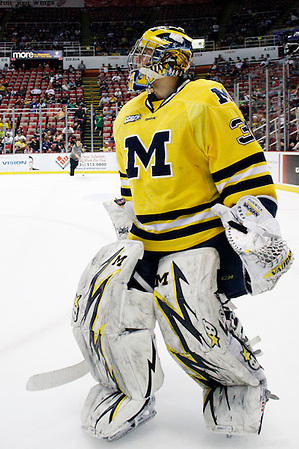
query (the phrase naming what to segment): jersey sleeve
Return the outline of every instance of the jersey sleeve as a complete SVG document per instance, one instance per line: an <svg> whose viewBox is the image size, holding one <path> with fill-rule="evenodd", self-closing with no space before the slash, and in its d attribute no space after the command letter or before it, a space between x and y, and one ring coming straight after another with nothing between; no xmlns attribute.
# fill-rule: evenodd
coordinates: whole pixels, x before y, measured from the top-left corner
<svg viewBox="0 0 299 449"><path fill-rule="evenodd" d="M121 143L118 141L117 137L118 135L116 131L117 127L117 125L115 122L114 131L115 140L116 148L116 153L118 169L120 177L120 186L121 196L128 201L132 200L132 195L130 187L125 165L124 150L122 147Z"/></svg>
<svg viewBox="0 0 299 449"><path fill-rule="evenodd" d="M228 95L217 98L218 104L214 104L206 105L205 110L205 115L206 131L204 139L205 152L208 158L210 171L221 200L226 206L230 207L236 203L238 199L246 195L255 195L253 196L265 195L271 197L276 201L276 194L273 180L269 172L266 160L262 149L255 139L240 110ZM221 92L227 92L223 89Z"/></svg>

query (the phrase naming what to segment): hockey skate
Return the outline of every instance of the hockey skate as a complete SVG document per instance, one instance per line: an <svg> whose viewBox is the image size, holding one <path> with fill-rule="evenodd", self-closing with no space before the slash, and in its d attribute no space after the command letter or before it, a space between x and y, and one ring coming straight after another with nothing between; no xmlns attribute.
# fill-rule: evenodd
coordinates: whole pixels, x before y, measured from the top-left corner
<svg viewBox="0 0 299 449"><path fill-rule="evenodd" d="M87 431L90 435L110 441L116 440L126 435L137 427L153 418L156 414L154 407L156 398L152 396L141 401L133 400L120 391L115 391L105 388L99 384L92 388L86 400L82 413L82 423L83 429Z"/></svg>

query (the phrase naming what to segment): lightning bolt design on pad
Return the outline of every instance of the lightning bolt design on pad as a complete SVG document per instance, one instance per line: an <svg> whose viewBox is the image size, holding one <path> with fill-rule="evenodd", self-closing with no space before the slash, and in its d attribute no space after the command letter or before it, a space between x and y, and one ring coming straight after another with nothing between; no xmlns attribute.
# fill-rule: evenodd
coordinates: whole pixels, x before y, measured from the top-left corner
<svg viewBox="0 0 299 449"><path fill-rule="evenodd" d="M105 271L105 270L113 261L123 250L125 248L122 248L119 250L103 263L100 269L94 276L90 284L86 306L82 320L82 324L85 322L89 311L94 302L97 298L101 298L103 294L104 288L106 284L103 287L103 281L98 284L100 275Z"/></svg>
<svg viewBox="0 0 299 449"><path fill-rule="evenodd" d="M124 248L122 248L104 262L97 273L93 277L90 284L88 292L88 297L82 320L82 323L86 322L89 311L93 305L93 310L89 325L89 345L94 350L97 355L99 360L102 360L102 364L105 368L106 375L112 379L118 387L118 383L114 371L113 366L109 366L103 350L103 343L102 341L103 333L106 323L102 324L97 328L97 323L101 301L105 290L111 280L121 269L117 269L102 280L101 276L109 265L114 261Z"/></svg>
<svg viewBox="0 0 299 449"><path fill-rule="evenodd" d="M214 387L220 385L217 379L218 366L205 359L199 354L191 350L184 335L187 332L193 336L205 350L209 347L209 343L205 341L204 337L194 325L191 319L192 314L196 319L196 314L187 303L185 299L182 287L182 282L189 284L186 278L178 266L172 261L172 274L174 285L175 301L177 305L177 310L162 296L155 291L155 300L157 305L171 328L176 335L182 348L180 353L167 345L168 350L172 355L185 369L190 376L197 382L206 387Z"/></svg>

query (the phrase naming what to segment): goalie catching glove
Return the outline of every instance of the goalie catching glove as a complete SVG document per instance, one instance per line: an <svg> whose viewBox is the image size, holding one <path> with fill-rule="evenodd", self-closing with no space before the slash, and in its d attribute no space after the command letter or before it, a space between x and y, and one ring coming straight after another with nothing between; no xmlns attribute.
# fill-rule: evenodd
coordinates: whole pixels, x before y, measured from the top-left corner
<svg viewBox="0 0 299 449"><path fill-rule="evenodd" d="M212 207L211 211L220 217L224 227L228 241L234 250L240 257L244 266L245 285L248 292L253 295L256 295L273 288L281 276L289 269L293 259L293 255L286 242L282 239L278 222L257 197L249 196L245 196L238 200L237 204L230 208L218 203Z"/></svg>

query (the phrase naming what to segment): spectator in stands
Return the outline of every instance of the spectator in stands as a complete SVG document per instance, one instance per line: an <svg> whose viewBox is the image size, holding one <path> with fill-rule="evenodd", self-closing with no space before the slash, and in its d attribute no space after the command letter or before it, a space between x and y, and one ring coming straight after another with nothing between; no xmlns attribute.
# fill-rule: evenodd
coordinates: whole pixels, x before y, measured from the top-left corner
<svg viewBox="0 0 299 449"><path fill-rule="evenodd" d="M119 97L116 103L117 110L119 111L122 107L124 104L124 99L123 101L122 97Z"/></svg>
<svg viewBox="0 0 299 449"><path fill-rule="evenodd" d="M77 105L75 101L71 101L69 102L67 107L72 109L77 108Z"/></svg>
<svg viewBox="0 0 299 449"><path fill-rule="evenodd" d="M20 88L22 89L19 89L17 93L18 97L24 97L26 94L26 89L24 88Z"/></svg>
<svg viewBox="0 0 299 449"><path fill-rule="evenodd" d="M1 146L3 149L3 153L10 153L11 151L11 147L13 143L13 139L11 131L10 133L8 130L2 138L1 141Z"/></svg>
<svg viewBox="0 0 299 449"><path fill-rule="evenodd" d="M68 126L63 128L62 133L65 137L66 133L68 134L68 138L71 138L74 133L74 127L73 129L72 125L68 124Z"/></svg>
<svg viewBox="0 0 299 449"><path fill-rule="evenodd" d="M70 64L67 70L68 70L69 73L75 73L75 68Z"/></svg>
<svg viewBox="0 0 299 449"><path fill-rule="evenodd" d="M78 87L82 86L83 84L82 78L81 77L79 78L76 77L75 85Z"/></svg>
<svg viewBox="0 0 299 449"><path fill-rule="evenodd" d="M54 83L55 81L58 82L62 81L62 79L63 77L61 73L56 73L54 76Z"/></svg>
<svg viewBox="0 0 299 449"><path fill-rule="evenodd" d="M46 136L42 144L42 151L43 153L47 153L51 152L52 144L49 136Z"/></svg>
<svg viewBox="0 0 299 449"><path fill-rule="evenodd" d="M69 91L70 89L69 84L65 83L61 85L61 87L63 91Z"/></svg>
<svg viewBox="0 0 299 449"><path fill-rule="evenodd" d="M116 74L112 76L112 82L119 83L121 79L121 78L119 74Z"/></svg>
<svg viewBox="0 0 299 449"><path fill-rule="evenodd" d="M6 90L6 89L3 83L1 81L0 83L0 92L4 97L4 94Z"/></svg>
<svg viewBox="0 0 299 449"><path fill-rule="evenodd" d="M55 90L51 87L49 87L45 92L45 93L47 100L48 100L53 97L55 96Z"/></svg>
<svg viewBox="0 0 299 449"><path fill-rule="evenodd" d="M102 82L99 85L99 90L98 92L100 96L105 94L103 93L107 91L108 91L109 86L108 85L106 81Z"/></svg>
<svg viewBox="0 0 299 449"><path fill-rule="evenodd" d="M54 80L52 86L54 89L55 90L61 90L62 88L62 76L60 74L56 74L54 78ZM61 77L58 76L60 75Z"/></svg>
<svg viewBox="0 0 299 449"><path fill-rule="evenodd" d="M109 98L107 93L103 93L102 97L100 99L99 104L99 108L102 109L109 104Z"/></svg>
<svg viewBox="0 0 299 449"><path fill-rule="evenodd" d="M242 61L239 56L238 56L235 63L235 66L237 70L241 70L243 65Z"/></svg>
<svg viewBox="0 0 299 449"><path fill-rule="evenodd" d="M56 122L64 119L65 117L65 111L60 108L56 116L55 117Z"/></svg>
<svg viewBox="0 0 299 449"><path fill-rule="evenodd" d="M106 74L108 74L108 66L103 63L101 68L101 72L102 71Z"/></svg>
<svg viewBox="0 0 299 449"><path fill-rule="evenodd" d="M36 112L36 111L39 107L40 103L36 100L33 100L30 104L30 112Z"/></svg>
<svg viewBox="0 0 299 449"><path fill-rule="evenodd" d="M65 92L63 92L61 98L61 104L68 104L69 102L69 94Z"/></svg>
<svg viewBox="0 0 299 449"><path fill-rule="evenodd" d="M51 124L47 124L43 132L44 132L44 134L52 138L55 134L56 132L56 128L55 126Z"/></svg>
<svg viewBox="0 0 299 449"><path fill-rule="evenodd" d="M299 151L299 138L297 135L296 138L290 142L290 146L289 151Z"/></svg>
<svg viewBox="0 0 299 449"><path fill-rule="evenodd" d="M271 55L267 54L266 57L263 57L261 63L260 61L260 66L263 67L267 67L269 65L270 61L270 56Z"/></svg>
<svg viewBox="0 0 299 449"><path fill-rule="evenodd" d="M31 140L29 144L30 151L34 153L39 152L40 148L40 141L36 134L34 135Z"/></svg>
<svg viewBox="0 0 299 449"><path fill-rule="evenodd" d="M108 140L109 147L113 146L112 147L116 146L115 145L115 142L113 134L112 133Z"/></svg>
<svg viewBox="0 0 299 449"><path fill-rule="evenodd" d="M79 63L77 68L81 71L81 75L84 76L84 72L86 68L85 64L84 63L82 59L80 63Z"/></svg>
<svg viewBox="0 0 299 449"><path fill-rule="evenodd" d="M110 150L109 143L106 139L103 143L103 145L101 149L99 150L105 152L109 152Z"/></svg>
<svg viewBox="0 0 299 449"><path fill-rule="evenodd" d="M81 138L84 135L86 122L87 118L86 119L86 114L81 104L79 106L74 115L74 129L79 129L81 134Z"/></svg>
<svg viewBox="0 0 299 449"><path fill-rule="evenodd" d="M100 112L95 116L95 120L94 122L95 126L95 130L101 138L103 131L104 119L103 114L104 113Z"/></svg>
<svg viewBox="0 0 299 449"><path fill-rule="evenodd" d="M62 141L54 141L52 147L52 152L58 153L66 151L65 150L64 142Z"/></svg>
<svg viewBox="0 0 299 449"><path fill-rule="evenodd" d="M3 122L0 122L0 137L1 139L4 135L4 126ZM7 128L9 127L7 122L5 122L5 130L9 129Z"/></svg>
<svg viewBox="0 0 299 449"><path fill-rule="evenodd" d="M26 147L26 138L23 133L16 135L15 140L15 151L18 152L24 152L24 151Z"/></svg>
<svg viewBox="0 0 299 449"><path fill-rule="evenodd" d="M78 109L76 110L74 115L76 119L77 118L82 119L86 116L86 114L84 110L82 105L79 105Z"/></svg>
<svg viewBox="0 0 299 449"><path fill-rule="evenodd" d="M16 129L17 127L15 138L15 140L20 140L20 137L25 137L24 134L24 132L23 127L18 127L17 125Z"/></svg>
<svg viewBox="0 0 299 449"><path fill-rule="evenodd" d="M110 117L108 118L114 119L115 117L115 113L111 107L110 103L108 106L103 109L103 114L106 118Z"/></svg>
<svg viewBox="0 0 299 449"><path fill-rule="evenodd" d="M60 130L56 130L55 134L53 136L53 142L59 142L63 141L64 137L61 131Z"/></svg>
<svg viewBox="0 0 299 449"><path fill-rule="evenodd" d="M121 87L117 87L114 93L115 97L117 97L117 99L121 97L122 97L122 92L120 88Z"/></svg>
<svg viewBox="0 0 299 449"><path fill-rule="evenodd" d="M45 108L47 105L47 100L45 96L43 94L40 98L40 102L41 108Z"/></svg>
<svg viewBox="0 0 299 449"><path fill-rule="evenodd" d="M98 84L99 86L106 81L107 77L108 77L108 73L105 72L101 70L98 77Z"/></svg>
<svg viewBox="0 0 299 449"><path fill-rule="evenodd" d="M117 98L116 96L112 94L109 98L109 104L112 105L116 103L117 102Z"/></svg>
<svg viewBox="0 0 299 449"><path fill-rule="evenodd" d="M8 89L7 88L9 84L9 82L7 78L8 77L2 76L0 83L1 81L1 83L4 87L4 89Z"/></svg>

